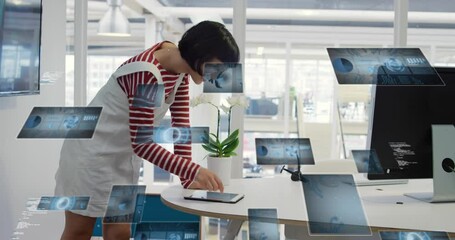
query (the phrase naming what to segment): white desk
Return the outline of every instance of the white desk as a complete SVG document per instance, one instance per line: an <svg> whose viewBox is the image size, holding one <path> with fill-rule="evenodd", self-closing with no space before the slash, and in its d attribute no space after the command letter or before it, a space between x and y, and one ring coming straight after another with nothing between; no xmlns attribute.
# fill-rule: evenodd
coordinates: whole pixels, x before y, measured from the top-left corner
<svg viewBox="0 0 455 240"><path fill-rule="evenodd" d="M293 182L288 177L241 179L232 179L230 185L225 187L225 192L245 193L244 199L235 204L218 203L184 200L183 195L192 191L184 189L179 185L171 186L162 192L161 199L168 206L189 213L205 216L230 219L239 222L248 221L248 208L277 208L278 220L281 224L294 225L306 225L308 220L301 182ZM373 231L383 229L396 229L428 231L442 231L455 233L455 203L426 203L403 196L404 192L423 191L428 191L432 189L431 180L411 180L408 184L358 187L367 219ZM400 201L404 204L396 204Z"/></svg>

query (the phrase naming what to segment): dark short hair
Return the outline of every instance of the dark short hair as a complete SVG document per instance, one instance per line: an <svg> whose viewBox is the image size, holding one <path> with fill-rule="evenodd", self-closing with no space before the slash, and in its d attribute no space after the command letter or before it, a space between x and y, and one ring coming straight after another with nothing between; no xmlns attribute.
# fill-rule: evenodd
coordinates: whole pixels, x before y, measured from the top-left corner
<svg viewBox="0 0 455 240"><path fill-rule="evenodd" d="M211 21L203 21L192 27L184 33L178 45L179 50L182 57L189 65L195 71L202 75L202 66L204 63L216 58L223 62L239 62L239 49L233 37L223 24Z"/></svg>

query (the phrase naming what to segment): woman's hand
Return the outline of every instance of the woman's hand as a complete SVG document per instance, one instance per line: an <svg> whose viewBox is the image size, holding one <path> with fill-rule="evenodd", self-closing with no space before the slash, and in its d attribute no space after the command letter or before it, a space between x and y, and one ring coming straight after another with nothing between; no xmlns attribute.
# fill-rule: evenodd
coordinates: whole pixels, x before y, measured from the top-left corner
<svg viewBox="0 0 455 240"><path fill-rule="evenodd" d="M200 189L212 191L218 191L222 192L224 191L224 187L222 182L217 175L205 168L201 167L198 172L193 182L188 188L193 189Z"/></svg>

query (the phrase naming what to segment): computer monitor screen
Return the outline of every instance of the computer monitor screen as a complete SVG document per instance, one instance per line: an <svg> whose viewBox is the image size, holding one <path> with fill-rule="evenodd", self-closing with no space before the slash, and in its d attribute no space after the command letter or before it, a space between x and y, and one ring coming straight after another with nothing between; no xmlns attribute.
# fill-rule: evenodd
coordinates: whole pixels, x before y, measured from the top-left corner
<svg viewBox="0 0 455 240"><path fill-rule="evenodd" d="M1 28L0 35L0 97L5 96L10 96L34 94L38 94L40 89L40 51L42 6L40 0L17 1L11 0L4 0L0 2L0 24Z"/></svg>
<svg viewBox="0 0 455 240"><path fill-rule="evenodd" d="M400 179L423 178L432 178L433 173L432 160L432 149L431 124L455 124L455 109L454 105L455 87L455 68L434 68L438 73L446 84L445 86L376 86L373 94L374 98L374 107L372 121L370 125L368 139L371 150L375 150L385 174L368 174L368 179Z"/></svg>

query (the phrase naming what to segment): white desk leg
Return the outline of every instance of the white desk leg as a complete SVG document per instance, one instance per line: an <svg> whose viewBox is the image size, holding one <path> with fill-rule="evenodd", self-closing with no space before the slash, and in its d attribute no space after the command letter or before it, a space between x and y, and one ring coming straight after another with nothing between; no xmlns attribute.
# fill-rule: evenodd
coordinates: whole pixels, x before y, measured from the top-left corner
<svg viewBox="0 0 455 240"><path fill-rule="evenodd" d="M244 221L240 220L229 220L229 223L228 223L226 235L221 239L226 240L234 240L236 236L237 236L242 225Z"/></svg>

